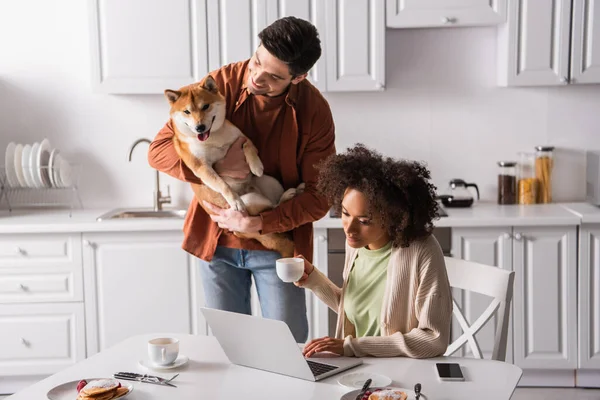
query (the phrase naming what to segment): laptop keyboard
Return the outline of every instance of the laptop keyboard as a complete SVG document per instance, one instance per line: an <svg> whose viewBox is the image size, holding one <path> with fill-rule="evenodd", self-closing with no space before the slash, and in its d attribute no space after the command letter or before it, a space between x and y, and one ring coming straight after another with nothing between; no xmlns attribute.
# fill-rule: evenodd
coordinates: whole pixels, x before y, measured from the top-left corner
<svg viewBox="0 0 600 400"><path fill-rule="evenodd" d="M317 377L323 374L336 369L338 368L337 366L329 365L311 361L307 360L306 360L314 376Z"/></svg>

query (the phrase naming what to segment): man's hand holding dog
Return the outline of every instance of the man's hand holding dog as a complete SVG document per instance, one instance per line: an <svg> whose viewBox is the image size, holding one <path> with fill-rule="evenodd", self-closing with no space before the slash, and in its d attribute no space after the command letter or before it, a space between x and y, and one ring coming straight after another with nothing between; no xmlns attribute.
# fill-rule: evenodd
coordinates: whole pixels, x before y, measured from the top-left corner
<svg viewBox="0 0 600 400"><path fill-rule="evenodd" d="M210 211L209 215L213 221L217 223L220 228L234 232L247 233L256 233L262 231L262 220L260 216L249 216L247 212L236 211L229 208L225 209L218 207L211 203L203 201L204 206Z"/></svg>

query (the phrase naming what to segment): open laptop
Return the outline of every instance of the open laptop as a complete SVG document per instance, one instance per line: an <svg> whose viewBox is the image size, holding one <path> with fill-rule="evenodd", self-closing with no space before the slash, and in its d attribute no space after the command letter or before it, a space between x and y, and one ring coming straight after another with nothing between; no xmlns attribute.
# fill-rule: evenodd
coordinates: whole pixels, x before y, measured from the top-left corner
<svg viewBox="0 0 600 400"><path fill-rule="evenodd" d="M303 356L302 351L296 342L287 324L281 321L259 317L207 308L200 308L214 335L220 344L226 355L233 364L262 370L311 381L318 381L359 365L363 363L362 359L351 357L314 358L307 359Z"/></svg>

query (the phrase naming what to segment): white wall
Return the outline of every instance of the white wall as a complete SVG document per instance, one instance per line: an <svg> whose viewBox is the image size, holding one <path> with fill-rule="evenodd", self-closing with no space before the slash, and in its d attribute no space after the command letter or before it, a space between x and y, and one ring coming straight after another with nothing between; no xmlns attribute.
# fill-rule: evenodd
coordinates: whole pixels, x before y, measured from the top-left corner
<svg viewBox="0 0 600 400"><path fill-rule="evenodd" d="M514 159L519 150L532 150L535 145L552 144L560 147L557 165L556 200L582 200L584 192L582 148L600 148L593 131L600 125L600 86L523 89L495 88L495 28L474 28L470 29L387 30L387 90L382 93L346 93L328 94L337 127L337 147L341 151L356 142L363 142L389 155L426 161L441 192L450 178L459 177L479 184L483 197L491 200L495 199L496 160ZM89 83L89 55L87 2L82 0L22 0L0 2L0 159L4 159L3 150L9 141L31 143L46 137L73 161L81 162L83 167L80 185L85 207L151 206L154 173L147 165L145 143L135 150L131 164L127 160L129 146L139 137L152 138L167 119L168 107L162 95L124 96L92 94ZM162 182L169 183L177 204L186 206L190 198L188 186L165 177Z"/></svg>

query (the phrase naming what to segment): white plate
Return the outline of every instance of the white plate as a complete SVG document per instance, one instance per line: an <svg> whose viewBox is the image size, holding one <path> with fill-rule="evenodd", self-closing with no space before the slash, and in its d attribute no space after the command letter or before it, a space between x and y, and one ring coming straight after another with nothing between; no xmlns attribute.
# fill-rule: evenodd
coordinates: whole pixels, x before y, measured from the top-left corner
<svg viewBox="0 0 600 400"><path fill-rule="evenodd" d="M164 366L159 366L154 364L148 360L139 360L139 364L143 367L152 370L168 370L180 367L186 364L190 360L187 356L180 354L177 358L172 364Z"/></svg>
<svg viewBox="0 0 600 400"><path fill-rule="evenodd" d="M22 165L22 160L23 148L24 148L22 144L17 144L15 149L14 166L18 182L20 187L27 187L27 183L24 176Z"/></svg>
<svg viewBox="0 0 600 400"><path fill-rule="evenodd" d="M80 380L77 380L61 384L51 389L47 394L48 399L53 400L74 400L78 397L77 389L77 385ZM119 381L123 387L128 388L129 392L122 396L117 399L122 399L128 396L133 390L133 385L122 381ZM104 379L102 378L92 378L88 379L84 378L87 382L98 379Z"/></svg>
<svg viewBox="0 0 600 400"><path fill-rule="evenodd" d="M10 142L6 147L5 156L5 168L6 182L9 187L18 187L18 182L16 172L14 168L14 162L15 150L16 146L14 142Z"/></svg>
<svg viewBox="0 0 600 400"><path fill-rule="evenodd" d="M355 400L356 396L361 393L361 389L357 389L350 392L344 394L340 399L341 400ZM395 387L384 387L386 388L393 389L405 392L408 395L407 400L414 400L416 396L416 395L414 391L403 388ZM420 399L425 400L427 400L427 398L422 392L421 395ZM378 387L372 387L372 389L376 389Z"/></svg>
<svg viewBox="0 0 600 400"><path fill-rule="evenodd" d="M39 142L35 142L32 147L29 163L30 176L33 178L34 187L39 188L43 188L43 183L39 175L38 154L40 146Z"/></svg>
<svg viewBox="0 0 600 400"><path fill-rule="evenodd" d="M26 144L23 148L21 168L22 168L24 178L26 182L26 187L32 188L35 187L35 182L31 174L30 161L30 157L32 148L30 144Z"/></svg>
<svg viewBox="0 0 600 400"><path fill-rule="evenodd" d="M55 166L54 166L56 158L59 152L59 150L55 148L51 151L49 160L48 165L48 169L50 182L52 187L59 187L57 180L55 178L55 169L54 171Z"/></svg>
<svg viewBox="0 0 600 400"><path fill-rule="evenodd" d="M59 173L60 177L59 179L63 187L71 187L73 184L72 169L70 163L65 159L61 157L60 159L59 168Z"/></svg>
<svg viewBox="0 0 600 400"><path fill-rule="evenodd" d="M43 187L50 188L51 184L49 176L49 170L48 168L51 148L50 143L48 139L43 139L40 144L37 156L36 164L38 177L42 183Z"/></svg>
<svg viewBox="0 0 600 400"><path fill-rule="evenodd" d="M361 389L367 379L371 379L372 381L370 386L377 387L386 387L392 383L392 379L384 375L374 373L364 372L354 372L342 376L338 379L338 383L343 386L347 387L351 389Z"/></svg>

